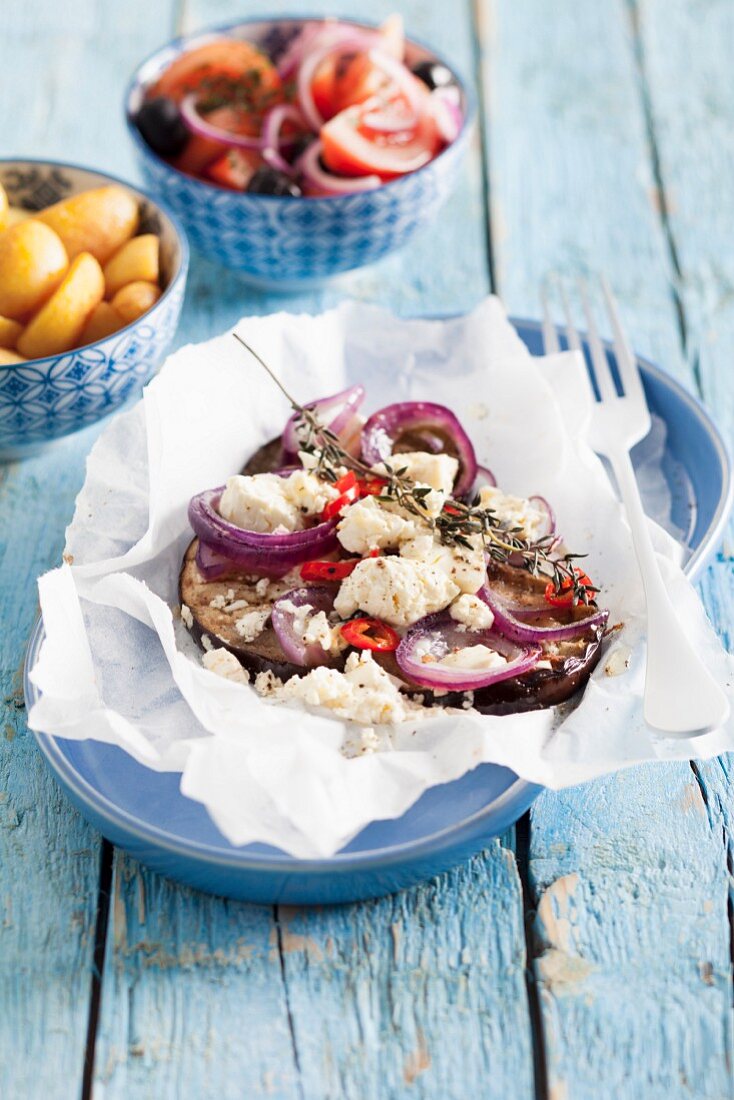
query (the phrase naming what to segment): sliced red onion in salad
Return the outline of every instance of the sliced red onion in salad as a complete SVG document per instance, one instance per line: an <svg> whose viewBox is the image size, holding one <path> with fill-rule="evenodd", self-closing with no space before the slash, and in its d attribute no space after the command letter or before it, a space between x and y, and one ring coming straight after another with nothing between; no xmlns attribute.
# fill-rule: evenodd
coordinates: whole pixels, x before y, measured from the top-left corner
<svg viewBox="0 0 734 1100"><path fill-rule="evenodd" d="M545 625L537 621L548 614L548 607L511 606L507 603L488 580L477 594L490 608L494 615L493 629L512 641L520 643L540 643L577 638L592 628L604 627L609 615L608 609L595 609L589 608L590 614L580 619L564 624Z"/></svg>
<svg viewBox="0 0 734 1100"><path fill-rule="evenodd" d="M308 607L314 615L322 611L328 615L332 610L336 590L318 586L306 586L293 589L275 601L272 609L271 622L283 651L288 659L299 666L311 668L321 665L334 665L335 658L318 643L306 643L296 626L297 613L292 610L292 606L299 608Z"/></svg>
<svg viewBox="0 0 734 1100"><path fill-rule="evenodd" d="M352 30L351 34L347 34L318 48L314 48L313 52L306 52L300 63L296 78L297 100L303 114L310 127L318 133L326 120L321 115L315 104L312 91L312 82L320 65L338 48L340 52L365 50L366 46L364 35Z"/></svg>
<svg viewBox="0 0 734 1100"><path fill-rule="evenodd" d="M315 413L320 423L341 438L347 439L353 432L353 421L363 403L365 396L365 387L359 383L330 396L308 403L305 407ZM294 413L287 421L281 437L284 455L288 458L297 456L300 446L296 428L298 421L298 415Z"/></svg>
<svg viewBox="0 0 734 1100"><path fill-rule="evenodd" d="M310 144L295 164L295 168L302 176L304 181L317 190L320 195L331 196L355 194L376 189L382 184L381 177L374 175L349 177L339 176L327 171L322 167L321 156L323 149L322 141L318 139Z"/></svg>
<svg viewBox="0 0 734 1100"><path fill-rule="evenodd" d="M441 136L446 143L450 144L459 136L463 123L463 114L458 93L458 89L454 86L435 89L430 96L430 108Z"/></svg>
<svg viewBox="0 0 734 1100"><path fill-rule="evenodd" d="M291 568L305 561L323 557L337 546L336 529L338 517L302 530L281 534L247 531L227 521L219 513L218 508L223 486L194 495L189 505L188 516L190 524L200 541L196 563L207 580L234 567L268 576L282 576Z"/></svg>
<svg viewBox="0 0 734 1100"><path fill-rule="evenodd" d="M230 130L222 129L205 120L197 110L198 93L193 92L184 97L180 105L181 116L186 126L193 134L227 146L250 150L260 150L262 145L262 137L235 133Z"/></svg>
<svg viewBox="0 0 734 1100"><path fill-rule="evenodd" d="M283 141L279 135L283 125L286 121L290 121L301 127L304 127L304 118L296 106L288 104L279 104L271 109L264 118L262 128L261 142L263 158L273 167L287 174L293 174L293 168L283 156L280 150Z"/></svg>
<svg viewBox="0 0 734 1100"><path fill-rule="evenodd" d="M408 678L424 687L446 690L463 691L474 690L527 673L536 665L542 651L537 644L518 644L494 630L466 631L444 611L424 618L410 628L396 650L397 663ZM506 663L486 668L468 667L462 668L460 662L450 667L440 665L441 660L450 655L479 645L484 646L501 656Z"/></svg>
<svg viewBox="0 0 734 1100"><path fill-rule="evenodd" d="M388 405L371 416L362 430L362 458L371 467L390 458L399 446L405 451L427 450L433 453L443 451L458 458L459 470L453 491L458 498L469 492L475 481L478 468L473 444L455 414L445 406L429 402L411 401Z"/></svg>

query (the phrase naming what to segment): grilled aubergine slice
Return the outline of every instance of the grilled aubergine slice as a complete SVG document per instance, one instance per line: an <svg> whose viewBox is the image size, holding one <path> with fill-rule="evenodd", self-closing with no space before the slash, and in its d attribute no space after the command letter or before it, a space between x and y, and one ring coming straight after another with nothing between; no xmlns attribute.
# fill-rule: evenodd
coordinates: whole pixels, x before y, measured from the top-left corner
<svg viewBox="0 0 734 1100"><path fill-rule="evenodd" d="M195 562L198 540L194 538L185 555L179 585L180 600L190 613L189 631L202 649L221 645L235 655L246 670L253 675L270 670L283 681L309 671L290 661L281 649L277 636L269 623L253 641L246 641L238 634L235 623L239 616L216 605L226 600L226 607L243 600L241 615L247 609L265 608L273 602L265 596L259 599L252 584L236 572L211 582L202 579ZM596 624L571 640L543 643L539 665L526 674L476 690L472 705L483 714L505 714L548 707L564 702L584 687L600 658L604 627ZM524 604L539 610L533 624L544 626L587 618L592 610L582 605L572 608L552 607L544 601L545 582L520 568L491 564L489 582L510 605ZM405 683L405 690L421 697L426 705L461 706L467 702L467 693L454 692L438 695L408 680L391 653L372 653L382 666ZM282 465L282 448L278 438L266 444L257 451L243 468L245 474L267 472Z"/></svg>

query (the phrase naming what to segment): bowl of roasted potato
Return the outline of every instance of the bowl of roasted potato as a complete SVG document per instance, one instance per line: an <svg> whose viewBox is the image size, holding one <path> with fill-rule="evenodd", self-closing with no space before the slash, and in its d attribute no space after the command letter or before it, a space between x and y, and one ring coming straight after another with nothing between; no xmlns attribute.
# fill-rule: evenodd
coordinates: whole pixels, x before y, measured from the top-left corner
<svg viewBox="0 0 734 1100"><path fill-rule="evenodd" d="M135 398L154 372L173 340L183 300L189 257L186 235L175 217L135 187L98 171L56 162L4 159L0 161L0 460L20 458L111 413Z"/></svg>

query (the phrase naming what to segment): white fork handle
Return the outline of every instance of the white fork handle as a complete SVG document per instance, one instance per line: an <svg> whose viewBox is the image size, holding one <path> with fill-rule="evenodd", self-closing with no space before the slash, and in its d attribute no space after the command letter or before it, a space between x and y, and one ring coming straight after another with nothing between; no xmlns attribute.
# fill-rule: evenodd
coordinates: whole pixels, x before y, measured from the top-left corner
<svg viewBox="0 0 734 1100"><path fill-rule="evenodd" d="M729 715L729 704L726 696L694 649L680 624L660 572L629 453L620 449L609 455L629 521L635 550L642 577L647 605L647 663L644 702L644 718L649 725L670 736L694 736L702 734L721 725Z"/></svg>

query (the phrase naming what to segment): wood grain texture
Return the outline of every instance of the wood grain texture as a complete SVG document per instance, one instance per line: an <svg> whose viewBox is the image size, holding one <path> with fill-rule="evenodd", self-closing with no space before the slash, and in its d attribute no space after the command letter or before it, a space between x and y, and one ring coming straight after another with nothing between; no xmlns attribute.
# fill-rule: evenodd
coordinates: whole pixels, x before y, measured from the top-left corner
<svg viewBox="0 0 734 1100"><path fill-rule="evenodd" d="M545 793L533 807L529 875L536 912L534 973L539 984L550 1096L568 1098L605 1094L621 1098L678 1096L723 1097L730 1094L732 1056L727 854L720 821L707 813L695 775L684 765L638 769L560 794ZM485 22L489 167L499 291L513 312L536 314L539 283L553 270L566 276L606 271L618 295L634 346L652 355L691 387L696 383L681 340L678 274L665 220L645 107L646 90L635 59L634 23L625 4L557 3L551 20L543 2L510 5L479 3ZM721 629L730 621L731 601L721 591L708 607ZM710 594L713 574L709 573L703 589ZM660 5L661 23L667 20L667 6ZM675 33L680 51L688 40Z"/></svg>
<svg viewBox="0 0 734 1100"><path fill-rule="evenodd" d="M511 854L497 844L465 868L394 899L325 911L279 911L276 926L271 911L204 898L164 881L117 853L112 928L105 967L95 1082L107 1098L178 1097L183 1084L197 1097L260 1096L375 1100L406 1095L461 1099L467 1081L488 1098L532 1096L532 1048L525 987L520 885ZM204 340L246 314L284 309L316 311L334 304L347 294L407 313L469 307L488 290L480 154L476 142L460 184L437 225L415 238L410 248L369 270L352 274L315 293L279 297L255 291L243 280L194 256L188 300L179 340ZM469 4L455 5L450 18L442 4L413 1L401 5L409 29L442 47L470 71L473 57ZM189 1L181 10L181 30L248 14L242 3ZM370 7L370 18L379 19L393 10L392 0L381 0ZM344 0L342 14L365 14L361 0ZM300 9L298 3L271 4L272 15ZM237 951L239 941L252 948L244 961ZM140 892L147 898L143 916L137 912Z"/></svg>
<svg viewBox="0 0 734 1100"><path fill-rule="evenodd" d="M512 853L497 842L467 864L422 887L364 905L319 910L280 910L284 964L305 1097L315 1100L398 1100L404 1096L461 1100L471 1096L519 1100L534 1096L532 1056L528 1046L522 917L517 872Z"/></svg>
<svg viewBox="0 0 734 1100"><path fill-rule="evenodd" d="M85 457L97 433L96 427L54 446L48 453L19 465L0 466L0 893L3 911L0 931L0 1091L5 1096L63 1098L80 1094L84 1061L99 873L99 837L72 809L51 778L26 727L20 674L26 641L37 613L36 576L59 562L66 525L83 478ZM51 156L124 172L130 167L121 126L109 123L118 118L121 81L136 57L164 33L156 11L136 0L123 9L74 0L59 7L35 1L3 5L0 41L0 156Z"/></svg>
<svg viewBox="0 0 734 1100"><path fill-rule="evenodd" d="M0 468L0 624L0 951L0 1090L4 1096L60 1096L59 1081L64 1081L77 1094L83 1067L98 884L99 842L97 834L71 809L41 761L33 736L27 731L22 688L22 662L27 638L37 613L35 577L55 563L62 550L64 529L81 471L74 445L61 444L55 452L63 474L55 479L53 497L40 506L39 497L46 484L46 459L29 460L21 473L17 467Z"/></svg>

